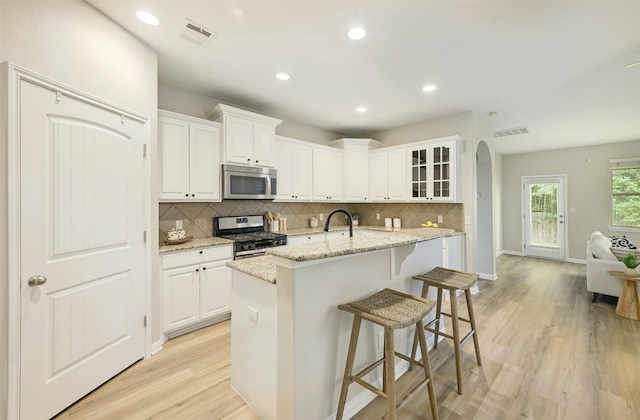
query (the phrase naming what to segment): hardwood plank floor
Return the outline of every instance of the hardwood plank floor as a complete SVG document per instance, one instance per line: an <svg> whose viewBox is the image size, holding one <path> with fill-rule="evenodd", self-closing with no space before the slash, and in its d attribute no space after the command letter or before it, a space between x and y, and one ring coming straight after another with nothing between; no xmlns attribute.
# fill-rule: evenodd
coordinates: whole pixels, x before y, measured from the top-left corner
<svg viewBox="0 0 640 420"><path fill-rule="evenodd" d="M480 281L480 294L473 297L482 354L483 366L476 366L472 342L465 343L462 351L464 395L457 395L453 347L448 340L430 353L440 417L444 420L475 419L547 419L578 420L599 419L640 420L640 322L621 318L614 314L616 298L601 297L593 304L586 289L585 266L547 260L502 255L498 260L498 281ZM137 363L60 414L57 419L258 419L256 415L230 387L230 322L228 321L165 342L164 350L151 358ZM399 419L431 419L425 384L402 402L398 414ZM381 418L386 412L386 402L377 399L355 416L355 420ZM398 382L399 399L414 385L420 382L419 371L406 373ZM353 384L349 390L356 393L358 385Z"/></svg>

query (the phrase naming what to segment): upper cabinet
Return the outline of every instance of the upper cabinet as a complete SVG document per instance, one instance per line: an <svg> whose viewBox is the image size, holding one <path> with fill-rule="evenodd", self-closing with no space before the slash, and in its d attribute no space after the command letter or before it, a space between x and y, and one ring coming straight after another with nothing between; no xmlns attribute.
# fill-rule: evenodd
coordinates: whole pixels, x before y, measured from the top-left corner
<svg viewBox="0 0 640 420"><path fill-rule="evenodd" d="M159 152L160 189L158 198L162 201L220 201L220 124L213 122L166 111L159 110L159 128L158 132Z"/></svg>
<svg viewBox="0 0 640 420"><path fill-rule="evenodd" d="M313 146L313 201L343 201L343 155L342 151L331 147L317 146Z"/></svg>
<svg viewBox="0 0 640 420"><path fill-rule="evenodd" d="M410 189L409 200L416 201L461 202L462 164L461 160L462 154L462 144L459 137L455 136L437 141L423 142L409 147Z"/></svg>
<svg viewBox="0 0 640 420"><path fill-rule="evenodd" d="M344 200L348 202L361 202L370 201L369 162L370 150L380 147L382 143L371 139L362 139L344 138L329 142L329 146L336 147L343 150L343 180Z"/></svg>
<svg viewBox="0 0 640 420"><path fill-rule="evenodd" d="M370 155L369 173L370 189L371 201L394 201L399 202L407 200L407 192L408 188L407 177L407 151L404 147L384 150L373 151Z"/></svg>
<svg viewBox="0 0 640 420"><path fill-rule="evenodd" d="M280 136L276 136L275 161L278 172L278 194L276 199L284 201L312 201L312 148L309 143Z"/></svg>
<svg viewBox="0 0 640 420"><path fill-rule="evenodd" d="M231 163L265 167L275 167L275 127L283 121L223 104L219 104L207 112L207 118L222 123L222 135L224 163Z"/></svg>

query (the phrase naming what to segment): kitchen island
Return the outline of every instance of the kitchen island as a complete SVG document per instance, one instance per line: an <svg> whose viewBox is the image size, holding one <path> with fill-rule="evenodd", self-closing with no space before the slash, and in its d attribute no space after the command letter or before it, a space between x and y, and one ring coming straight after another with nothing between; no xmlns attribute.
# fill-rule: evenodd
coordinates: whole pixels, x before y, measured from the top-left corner
<svg viewBox="0 0 640 420"><path fill-rule="evenodd" d="M360 299L387 287L419 296L422 285L412 280L412 276L443 265L443 239L454 231L450 229L424 228L359 235L357 230L354 238L336 239L301 245L272 248L267 256L227 263L233 270L232 349L232 386L264 419L326 419L335 415L348 347L352 316L337 309L338 304ZM382 328L365 322L361 331L354 370L360 369L381 356L383 350L379 338ZM351 416L371 401L375 395L354 384L349 395L344 415ZM414 329L396 331L395 342L397 350L410 353ZM378 368L364 377L369 381L381 383L382 369ZM396 370L398 377L406 371L407 362L396 358Z"/></svg>

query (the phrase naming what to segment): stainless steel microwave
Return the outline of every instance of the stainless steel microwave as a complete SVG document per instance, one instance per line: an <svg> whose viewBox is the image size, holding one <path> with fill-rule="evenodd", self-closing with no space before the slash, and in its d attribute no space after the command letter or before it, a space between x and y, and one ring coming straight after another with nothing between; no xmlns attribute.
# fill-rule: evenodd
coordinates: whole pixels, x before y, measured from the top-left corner
<svg viewBox="0 0 640 420"><path fill-rule="evenodd" d="M277 170L274 168L263 168L240 165L222 164L222 170L223 192L223 199L260 199L264 200L275 199L277 192Z"/></svg>

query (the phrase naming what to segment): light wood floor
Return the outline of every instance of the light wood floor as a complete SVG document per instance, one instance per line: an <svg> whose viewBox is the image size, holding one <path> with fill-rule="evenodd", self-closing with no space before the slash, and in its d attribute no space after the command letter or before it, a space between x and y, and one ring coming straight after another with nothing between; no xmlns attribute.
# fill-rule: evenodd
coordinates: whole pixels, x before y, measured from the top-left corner
<svg viewBox="0 0 640 420"><path fill-rule="evenodd" d="M473 297L482 354L483 366L475 365L472 341L463 346L464 395L457 395L452 345L443 343L430 353L440 417L444 420L471 419L491 419L640 420L640 321L626 320L615 315L615 298L601 298L594 304L586 290L585 269L582 265L504 255L498 259L498 281L480 281L480 294ZM168 341L160 353L131 367L59 415L59 419L135 419L158 418L185 419L257 419L256 415L230 387L230 325L229 321ZM426 389L423 385L403 402L398 413L399 419L431 419ZM372 419L384 416L386 408L385 402L376 400L357 415L356 419ZM420 380L418 372L409 372L399 380L399 397ZM350 389L357 392L355 383Z"/></svg>

